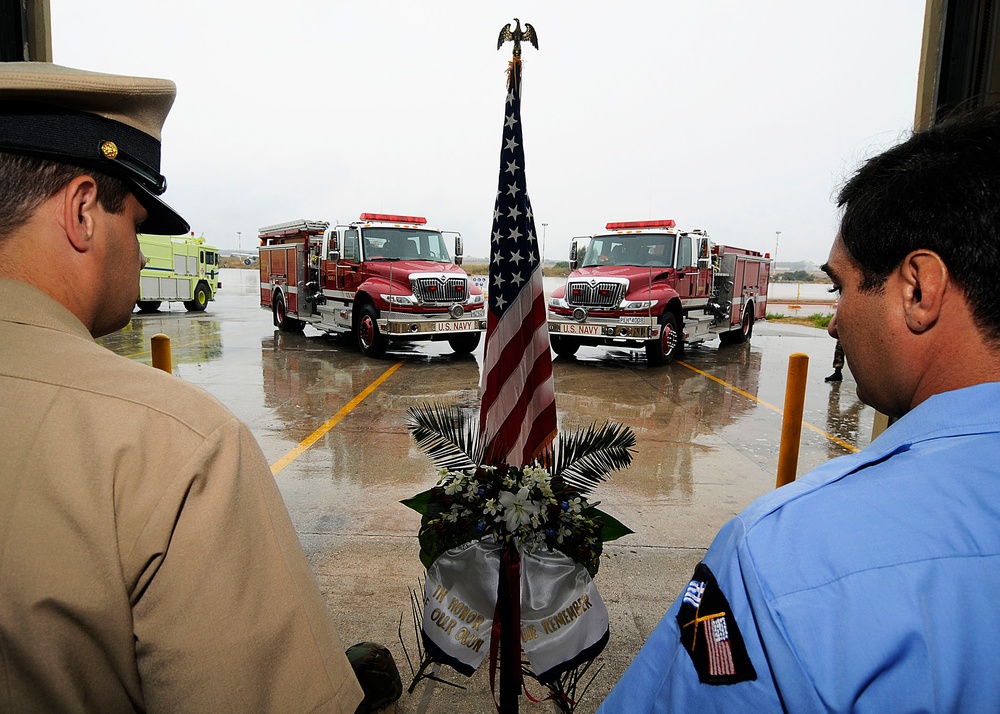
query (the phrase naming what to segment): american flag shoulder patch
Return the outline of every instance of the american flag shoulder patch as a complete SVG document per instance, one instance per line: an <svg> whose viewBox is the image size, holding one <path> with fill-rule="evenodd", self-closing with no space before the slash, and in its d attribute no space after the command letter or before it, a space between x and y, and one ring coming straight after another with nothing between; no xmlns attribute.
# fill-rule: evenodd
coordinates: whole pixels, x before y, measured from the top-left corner
<svg viewBox="0 0 1000 714"><path fill-rule="evenodd" d="M680 631L680 642L689 655L702 683L712 685L729 684L756 679L757 675L747 653L744 641L725 596L707 565L700 563L697 567L690 583L685 591L677 618Z"/></svg>

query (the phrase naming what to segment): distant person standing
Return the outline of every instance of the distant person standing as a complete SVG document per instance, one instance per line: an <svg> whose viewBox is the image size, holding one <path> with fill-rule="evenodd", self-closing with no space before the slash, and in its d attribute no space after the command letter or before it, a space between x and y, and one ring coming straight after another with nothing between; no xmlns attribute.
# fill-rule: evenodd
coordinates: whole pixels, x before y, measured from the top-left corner
<svg viewBox="0 0 1000 714"><path fill-rule="evenodd" d="M835 343L834 355L832 365L834 371L824 379L827 382L840 382L843 378L842 372L845 362L844 352L839 339Z"/></svg>
<svg viewBox="0 0 1000 714"><path fill-rule="evenodd" d="M861 452L832 460L803 477L760 498L723 527L690 580L600 709L604 713L684 712L1000 712L1000 607L1000 295L995 286L1000 269L1000 107L990 107L944 121L866 162L838 194L843 215L824 270L841 296L828 332L842 344L861 400L896 421Z"/></svg>
<svg viewBox="0 0 1000 714"><path fill-rule="evenodd" d="M135 234L186 234L189 224L159 199L167 184L160 172L160 130L175 97L173 82L79 71L44 63L0 62L0 447L4 460L0 473L0 712L354 712L363 695L337 636L266 461L250 430L212 397L178 378L115 355L93 341L128 324L138 296L140 270L145 263Z"/></svg>

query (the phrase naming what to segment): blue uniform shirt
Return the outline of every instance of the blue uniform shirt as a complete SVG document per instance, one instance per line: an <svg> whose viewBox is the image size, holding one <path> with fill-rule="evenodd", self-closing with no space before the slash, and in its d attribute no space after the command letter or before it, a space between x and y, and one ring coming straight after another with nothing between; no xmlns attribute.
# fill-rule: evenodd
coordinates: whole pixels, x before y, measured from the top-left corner
<svg viewBox="0 0 1000 714"><path fill-rule="evenodd" d="M702 562L717 579L743 643L756 678L729 684L702 684L677 619L685 594L675 602L599 710L603 712L877 712L1000 712L1000 383L988 383L932 396L885 431L862 452L830 461L794 483L761 497L721 530Z"/></svg>

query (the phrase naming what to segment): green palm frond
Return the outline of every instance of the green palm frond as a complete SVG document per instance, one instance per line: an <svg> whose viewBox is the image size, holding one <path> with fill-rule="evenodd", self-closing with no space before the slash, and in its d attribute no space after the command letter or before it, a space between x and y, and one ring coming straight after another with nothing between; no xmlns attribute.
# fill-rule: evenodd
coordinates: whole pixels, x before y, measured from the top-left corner
<svg viewBox="0 0 1000 714"><path fill-rule="evenodd" d="M407 426L417 445L431 460L437 467L452 470L462 470L476 467L480 462L481 456L478 435L478 422L474 421L457 405L445 406L434 404L422 404L408 409L406 420Z"/></svg>
<svg viewBox="0 0 1000 714"><path fill-rule="evenodd" d="M567 434L561 432L552 449L542 456L542 465L549 468L553 474L561 476L564 481L587 495L596 485L608 477L609 473L628 467L633 458L633 448L636 443L634 432L628 426L609 421L600 426L595 423L584 429Z"/></svg>

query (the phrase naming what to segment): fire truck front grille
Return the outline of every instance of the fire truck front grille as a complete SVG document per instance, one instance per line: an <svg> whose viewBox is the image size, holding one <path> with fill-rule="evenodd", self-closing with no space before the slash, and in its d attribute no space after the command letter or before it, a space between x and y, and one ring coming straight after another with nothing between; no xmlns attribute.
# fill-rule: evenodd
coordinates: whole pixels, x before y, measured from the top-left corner
<svg viewBox="0 0 1000 714"><path fill-rule="evenodd" d="M566 299L570 305L592 308L610 308L617 307L625 297L626 287L624 283L603 281L593 283L581 281L572 281L567 284Z"/></svg>
<svg viewBox="0 0 1000 714"><path fill-rule="evenodd" d="M426 303L442 303L465 302L468 296L468 282L466 278L446 278L423 277L415 279L414 292L420 301Z"/></svg>

